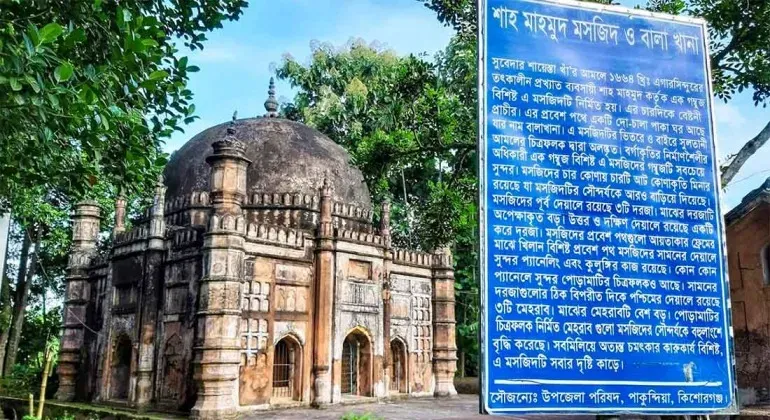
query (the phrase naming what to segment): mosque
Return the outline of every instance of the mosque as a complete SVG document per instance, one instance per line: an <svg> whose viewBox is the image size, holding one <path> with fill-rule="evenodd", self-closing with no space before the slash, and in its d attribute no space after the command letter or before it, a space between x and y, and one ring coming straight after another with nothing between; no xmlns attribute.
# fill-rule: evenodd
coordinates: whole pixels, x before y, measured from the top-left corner
<svg viewBox="0 0 770 420"><path fill-rule="evenodd" d="M242 411L303 405L323 406L354 399L453 395L456 360L453 263L447 247L428 253L396 248L391 243L389 203L380 203L375 210L361 171L351 164L348 152L321 133L303 124L279 118L272 79L264 116L230 121L199 133L173 154L154 192L154 204L127 230L125 198L116 200L113 240L108 249L98 249L100 209L95 202L80 202L73 213L73 243L68 265L62 341L59 356L59 399L121 405L138 409L180 411L199 419L229 418Z"/></svg>

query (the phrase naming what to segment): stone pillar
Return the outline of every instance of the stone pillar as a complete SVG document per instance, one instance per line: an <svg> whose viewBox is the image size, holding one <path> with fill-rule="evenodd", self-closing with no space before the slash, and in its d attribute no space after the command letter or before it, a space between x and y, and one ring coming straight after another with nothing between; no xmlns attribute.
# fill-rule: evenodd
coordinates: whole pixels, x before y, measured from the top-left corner
<svg viewBox="0 0 770 420"><path fill-rule="evenodd" d="M210 185L213 213L210 217L208 231L204 234L203 255L203 276L201 280L196 325L194 376L198 389L196 403L191 411L191 417L197 419L220 419L233 417L237 414L240 353L239 329L241 316L240 295L244 261L245 224L241 207L246 195L246 172L250 161L244 157L244 145L236 139L234 127L230 127L225 138L213 144L214 153L206 159L211 167Z"/></svg>
<svg viewBox="0 0 770 420"><path fill-rule="evenodd" d="M55 397L59 400L70 401L75 398L76 383L81 361L81 355L84 345L84 333L86 314L86 308L90 292L87 269L96 252L96 246L100 223L100 209L97 203L93 201L85 201L77 204L72 216L72 244L70 252L65 280L66 286L65 298L63 308L63 318L62 335L59 353L59 387Z"/></svg>
<svg viewBox="0 0 770 420"><path fill-rule="evenodd" d="M138 337L139 355L136 373L137 383L136 382L135 402L138 408L143 408L151 404L154 394L155 373L156 336L160 296L163 285L163 259L165 251L165 234L166 228L164 216L165 198L165 187L161 177L156 186L153 205L150 211L148 242L144 263L144 275L142 279L139 312L141 318L138 323Z"/></svg>
<svg viewBox="0 0 770 420"><path fill-rule="evenodd" d="M316 261L314 317L314 346L313 363L314 385L313 405L320 406L331 403L332 389L332 343L334 272L332 201L332 192L327 179L326 178L320 191L320 215L316 239Z"/></svg>
<svg viewBox="0 0 770 420"><path fill-rule="evenodd" d="M391 343L391 302L390 279L390 274L392 258L390 228L390 202L386 200L382 205L380 224L380 233L384 247L383 254L383 282L382 287L383 309L383 336L384 342L383 355L384 371L385 395L390 394L390 385L391 377L395 373L391 371L392 364Z"/></svg>
<svg viewBox="0 0 770 420"><path fill-rule="evenodd" d="M451 251L447 246L436 251L433 258L433 294L432 298L433 308L433 370L435 381L434 396L439 397L453 396L457 394L453 381L456 370L456 356L455 323L454 272Z"/></svg>

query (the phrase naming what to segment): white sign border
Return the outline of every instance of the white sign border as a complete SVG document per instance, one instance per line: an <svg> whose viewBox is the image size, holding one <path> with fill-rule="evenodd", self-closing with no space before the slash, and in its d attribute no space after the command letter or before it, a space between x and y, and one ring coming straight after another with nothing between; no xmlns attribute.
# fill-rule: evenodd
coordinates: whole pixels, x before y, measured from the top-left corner
<svg viewBox="0 0 770 420"><path fill-rule="evenodd" d="M571 0L518 0L532 3L549 4L599 12L605 12L650 18L667 22L676 22L690 24L702 29L705 58L704 71L707 79L709 111L709 126L712 142L712 159L714 186L719 189L716 220L721 237L721 245L722 257L720 262L723 281L722 293L725 304L723 314L726 335L725 340L726 347L729 351L726 357L730 367L728 373L728 384L732 399L727 407L723 410L707 408L699 409L655 409L619 407L611 407L588 410L581 408L572 410L568 408L543 408L533 409L524 407L499 410L490 409L488 405L489 384L485 377L488 364L488 354L485 350L485 344L488 340L488 331L486 323L488 306L487 295L487 256L486 219L487 199L486 194L487 170L486 166L487 156L486 140L487 136L486 71L487 44L486 39L486 0L477 0L478 18L478 84L478 152L479 190L479 263L480 295L479 344L480 358L479 374L480 380L480 413L485 414L503 415L517 412L559 414L575 414L599 412L606 412L612 414L640 413L653 415L658 414L673 414L702 413L731 415L739 414L737 388L735 373L735 364L731 307L729 274L727 260L726 234L722 209L724 198L724 192L721 186L721 175L716 160L718 155L717 138L714 117L714 104L707 21L701 18L671 15L613 5L609 5Z"/></svg>

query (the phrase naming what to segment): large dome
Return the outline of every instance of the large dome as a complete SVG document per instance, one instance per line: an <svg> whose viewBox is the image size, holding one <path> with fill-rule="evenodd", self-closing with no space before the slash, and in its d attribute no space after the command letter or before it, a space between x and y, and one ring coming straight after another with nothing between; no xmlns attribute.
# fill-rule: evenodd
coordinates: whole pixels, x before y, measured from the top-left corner
<svg viewBox="0 0 770 420"><path fill-rule="evenodd" d="M352 164L350 155L340 146L316 130L300 123L273 117L260 117L237 120L212 127L196 135L171 156L164 173L167 187L167 197L175 197L188 194L194 191L208 190L210 169L204 159L213 153L212 143L225 137L228 127L234 127L236 138L245 144L245 157L252 161L248 170L247 193L297 193L315 195L322 185L324 177L328 177L335 200L371 208L371 199L361 172Z"/></svg>

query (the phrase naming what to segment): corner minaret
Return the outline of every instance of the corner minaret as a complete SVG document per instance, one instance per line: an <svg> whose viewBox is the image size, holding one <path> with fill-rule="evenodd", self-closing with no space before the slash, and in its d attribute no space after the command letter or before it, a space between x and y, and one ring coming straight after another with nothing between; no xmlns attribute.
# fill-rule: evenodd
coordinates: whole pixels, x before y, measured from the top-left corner
<svg viewBox="0 0 770 420"><path fill-rule="evenodd" d="M240 292L244 261L245 224L241 207L245 199L247 171L250 161L244 157L245 145L236 138L235 120L228 128L226 137L212 144L214 151L206 160L211 167L210 184L210 194L213 210L209 220L208 231L204 234L203 253L203 274L200 285L199 300L196 316L197 335L194 345L194 379L198 387L196 404L191 411L191 417L198 419L215 419L232 418L237 414L240 353L240 337L239 332L241 313Z"/></svg>
<svg viewBox="0 0 770 420"><path fill-rule="evenodd" d="M433 258L433 332L434 336L433 351L433 369L435 381L434 396L439 397L445 397L457 395L453 382L456 369L457 352L455 336L455 305L453 261L451 251L447 245L435 251Z"/></svg>
<svg viewBox="0 0 770 420"><path fill-rule="evenodd" d="M81 353L84 343L86 308L90 295L87 269L95 255L100 223L100 209L97 203L93 201L84 201L77 204L71 218L72 222L72 244L67 267L65 298L63 308L63 321L58 370L60 383L56 396L58 400L69 401L75 397L75 386L81 362Z"/></svg>
<svg viewBox="0 0 770 420"><path fill-rule="evenodd" d="M156 355L156 335L159 301L159 291L163 286L163 263L165 251L166 226L165 219L165 190L164 180L161 175L156 183L153 202L149 215L149 229L147 249L144 258L145 267L140 289L141 297L141 311L138 346L139 357L136 368L136 384L134 396L137 408L144 408L151 404L154 393L154 379Z"/></svg>
<svg viewBox="0 0 770 420"><path fill-rule="evenodd" d="M274 79L272 76L270 79L268 93L268 97L264 104L267 112L264 116L270 118L275 118L279 116L278 112L279 104L275 97L275 92L276 94Z"/></svg>
<svg viewBox="0 0 770 420"><path fill-rule="evenodd" d="M386 393L390 391L390 383L391 379L395 373L391 371L393 357L390 346L391 338L391 294L390 275L392 260L390 225L390 201L386 199L382 204L380 222L380 233L384 247L383 254L383 280L382 289L383 311L383 340L385 344L383 349L384 357L383 363L385 375L384 381L386 385L385 389Z"/></svg>
<svg viewBox="0 0 770 420"><path fill-rule="evenodd" d="M113 232L113 236L125 232L126 206L127 204L125 194L122 188L115 202L115 215Z"/></svg>
<svg viewBox="0 0 770 420"><path fill-rule="evenodd" d="M164 215L165 209L165 196L166 188L164 184L163 176L160 176L156 184L152 207L150 208L149 235L150 242L149 247L157 249L163 249L163 241L165 237L165 232L166 228Z"/></svg>
<svg viewBox="0 0 770 420"><path fill-rule="evenodd" d="M332 191L328 179L325 178L320 189L320 218L317 230L315 254L316 252L315 307L313 359L314 389L313 401L314 406L322 406L331 403L332 393L332 345L330 340L332 336L332 329L334 289L334 259L332 201Z"/></svg>

